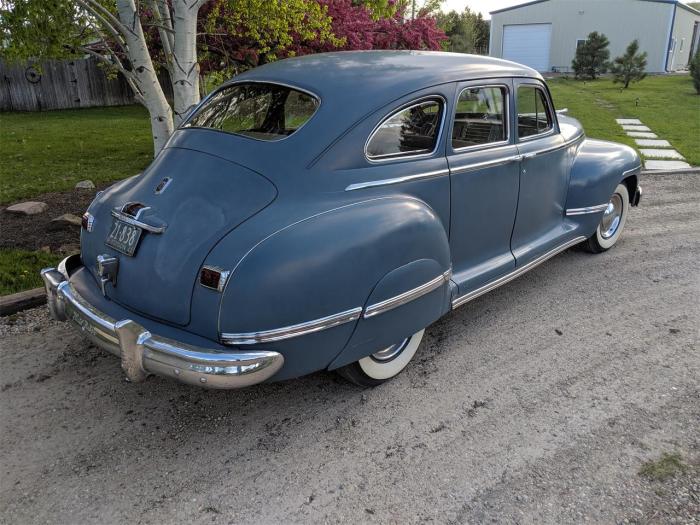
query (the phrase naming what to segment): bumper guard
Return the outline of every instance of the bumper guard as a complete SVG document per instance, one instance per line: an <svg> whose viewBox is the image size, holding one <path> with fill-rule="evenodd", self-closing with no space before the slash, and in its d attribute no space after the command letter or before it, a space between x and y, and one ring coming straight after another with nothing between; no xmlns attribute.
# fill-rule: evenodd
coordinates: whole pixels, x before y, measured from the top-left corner
<svg viewBox="0 0 700 525"><path fill-rule="evenodd" d="M184 383L211 388L226 389L245 387L264 381L272 376L282 367L284 359L281 353L271 351L224 352L195 346L152 334L141 325L130 319L116 320L96 308L82 297L68 279L66 268L70 263L69 258L61 263L58 268L47 268L41 271L46 290L48 307L53 318L60 321L70 320L78 326L86 337L99 347L121 357L121 365L128 379L134 382L143 381L150 373L174 379Z"/></svg>

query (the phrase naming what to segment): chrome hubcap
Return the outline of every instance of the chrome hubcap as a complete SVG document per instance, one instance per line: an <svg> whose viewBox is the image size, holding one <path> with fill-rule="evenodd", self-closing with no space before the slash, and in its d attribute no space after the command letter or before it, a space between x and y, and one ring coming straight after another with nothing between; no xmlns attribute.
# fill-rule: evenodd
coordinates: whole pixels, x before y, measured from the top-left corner
<svg viewBox="0 0 700 525"><path fill-rule="evenodd" d="M619 227L623 211L623 204L622 197L616 193L612 197L604 213L599 227L601 238L608 239L615 235Z"/></svg>
<svg viewBox="0 0 700 525"><path fill-rule="evenodd" d="M410 339L411 338L405 338L402 342L391 345L371 355L371 358L379 362L387 362L392 360L399 356L406 347Z"/></svg>

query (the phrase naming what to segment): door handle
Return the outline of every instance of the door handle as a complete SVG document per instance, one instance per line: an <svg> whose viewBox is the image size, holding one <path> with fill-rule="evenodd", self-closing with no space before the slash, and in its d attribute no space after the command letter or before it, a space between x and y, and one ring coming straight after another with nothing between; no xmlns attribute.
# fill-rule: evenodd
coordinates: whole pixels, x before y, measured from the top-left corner
<svg viewBox="0 0 700 525"><path fill-rule="evenodd" d="M521 155L521 160L527 160L533 158L537 156L537 153L527 153Z"/></svg>

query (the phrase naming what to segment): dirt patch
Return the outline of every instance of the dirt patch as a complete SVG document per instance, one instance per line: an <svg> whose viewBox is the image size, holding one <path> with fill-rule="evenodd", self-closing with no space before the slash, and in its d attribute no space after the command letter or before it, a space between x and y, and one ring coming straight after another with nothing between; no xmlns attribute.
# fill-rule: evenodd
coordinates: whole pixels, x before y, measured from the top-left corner
<svg viewBox="0 0 700 525"><path fill-rule="evenodd" d="M62 247L79 245L79 227L68 227L56 230L50 230L51 220L67 213L81 216L95 197L96 192L105 188L110 184L104 184L93 190L73 190L62 192L47 193L36 196L32 200L46 203L48 207L47 211L33 216L18 215L7 212L6 208L14 203L3 206L0 212L0 249L8 249L13 248L29 250L39 250L47 246L52 251L57 251Z"/></svg>

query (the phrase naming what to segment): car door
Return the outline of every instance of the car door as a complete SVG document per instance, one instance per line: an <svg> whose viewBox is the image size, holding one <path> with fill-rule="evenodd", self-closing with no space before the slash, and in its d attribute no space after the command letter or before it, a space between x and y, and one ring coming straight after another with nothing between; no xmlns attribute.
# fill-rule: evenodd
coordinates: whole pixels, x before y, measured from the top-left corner
<svg viewBox="0 0 700 525"><path fill-rule="evenodd" d="M512 141L510 109L512 102L512 82L509 78L489 81L474 81L459 83L446 148L451 182L451 210L450 243L453 267L453 280L459 285L459 294L462 295L513 269L516 262L509 248L518 198L519 158L517 148Z"/></svg>
<svg viewBox="0 0 700 525"><path fill-rule="evenodd" d="M511 246L518 268L558 245L567 234L563 222L571 158L566 142L560 133L547 89L540 81L533 79L514 80L515 96L515 131L518 151L521 155L519 193L516 218L512 236Z"/></svg>

